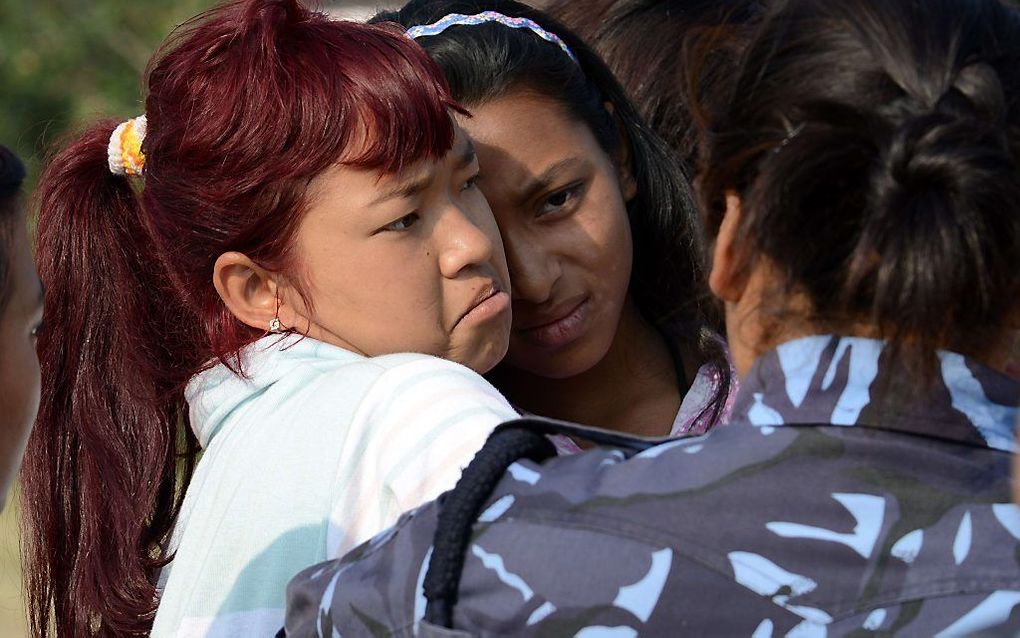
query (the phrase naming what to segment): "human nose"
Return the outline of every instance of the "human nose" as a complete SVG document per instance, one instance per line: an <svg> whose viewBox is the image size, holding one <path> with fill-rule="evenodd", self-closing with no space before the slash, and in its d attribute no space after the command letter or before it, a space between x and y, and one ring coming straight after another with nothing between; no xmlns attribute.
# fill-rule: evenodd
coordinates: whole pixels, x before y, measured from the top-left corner
<svg viewBox="0 0 1020 638"><path fill-rule="evenodd" d="M447 238L440 259L440 269L443 276L452 279L465 269L488 262L492 259L494 251L494 241L477 220L458 207L453 207L444 217L444 228Z"/></svg>
<svg viewBox="0 0 1020 638"><path fill-rule="evenodd" d="M542 244L518 233L503 230L502 238L507 257L512 289L512 298L538 305L549 300L552 295L554 286L560 275L559 262L546 250Z"/></svg>

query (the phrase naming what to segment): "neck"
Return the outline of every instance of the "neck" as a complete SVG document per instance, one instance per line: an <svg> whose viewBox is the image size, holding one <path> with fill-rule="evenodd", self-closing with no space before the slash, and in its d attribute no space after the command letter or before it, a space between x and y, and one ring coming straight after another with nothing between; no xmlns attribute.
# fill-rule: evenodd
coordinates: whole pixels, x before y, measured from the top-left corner
<svg viewBox="0 0 1020 638"><path fill-rule="evenodd" d="M493 373L493 380L512 402L531 413L643 436L665 436L669 434L686 388L679 388L675 365L664 336L643 318L632 301L628 300L625 305L615 337L606 355L591 368L575 376L562 379L549 379L503 365Z"/></svg>

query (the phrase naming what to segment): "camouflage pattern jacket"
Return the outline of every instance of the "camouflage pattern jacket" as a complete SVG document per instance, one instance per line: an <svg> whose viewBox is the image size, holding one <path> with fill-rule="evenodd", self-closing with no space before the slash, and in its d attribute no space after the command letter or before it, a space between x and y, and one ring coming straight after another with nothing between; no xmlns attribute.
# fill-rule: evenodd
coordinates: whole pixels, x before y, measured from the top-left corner
<svg viewBox="0 0 1020 638"><path fill-rule="evenodd" d="M509 468L476 523L469 544L451 630L423 623L422 583L430 558L438 508L434 502L404 515L397 525L340 560L314 566L295 577L288 590L287 636L421 635L426 636L509 635L623 638L631 636L889 636L1017 635L1020 625L1020 509L1010 503L1009 469L1020 384L954 352L940 353L941 377L927 393L906 385L875 340L821 336L790 341L758 360L741 387L730 425L701 436L672 441L627 457L618 450L601 448L539 464L520 460Z"/></svg>

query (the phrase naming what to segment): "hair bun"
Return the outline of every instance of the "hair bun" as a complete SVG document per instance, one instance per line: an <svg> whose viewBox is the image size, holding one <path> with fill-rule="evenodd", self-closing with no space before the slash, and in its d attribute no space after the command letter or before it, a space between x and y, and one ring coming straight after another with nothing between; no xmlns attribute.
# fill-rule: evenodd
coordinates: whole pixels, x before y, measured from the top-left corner
<svg viewBox="0 0 1020 638"><path fill-rule="evenodd" d="M909 119L895 131L887 147L884 163L891 177L904 189L929 192L936 191L948 192L977 186L974 182L982 173L995 174L997 179L1002 179L1003 171L1015 170L1005 131L985 120L942 111L938 111ZM945 100L949 109L962 98L955 97Z"/></svg>
<svg viewBox="0 0 1020 638"><path fill-rule="evenodd" d="M1005 94L997 72L987 63L974 63L961 68L950 86L942 93L929 112L907 118L893 133L884 153L884 165L896 186L895 201L902 202L913 194L929 197L937 193L952 196L964 194L970 189L994 188L1016 168L1005 126L1006 108ZM886 187L886 194L892 197L892 192ZM879 212L885 210L886 206L879 206Z"/></svg>
<svg viewBox="0 0 1020 638"><path fill-rule="evenodd" d="M977 100L966 94L974 86L954 87L942 96L935 111L909 118L894 132L873 175L869 209L847 281L849 291L859 295L864 289L875 300L870 312L875 319L934 348L944 335L957 335L967 326L980 326L1002 309L1001 292L1010 286L1001 276L1015 266L1016 249L1008 245L1016 227L1011 209L1020 194L1016 165L1004 125L995 124L997 103L994 92L970 93L983 99Z"/></svg>
<svg viewBox="0 0 1020 638"><path fill-rule="evenodd" d="M1017 169L1006 128L1007 106L1004 89L997 71L987 63L979 62L962 67L928 113L907 118L893 134L885 154L885 165L898 188L885 191L897 202L920 196L928 198L937 194L953 197L945 206L960 207L963 200L972 201L975 193L1000 190L1004 179L1008 184ZM886 206L879 206L879 213L887 212L888 201Z"/></svg>

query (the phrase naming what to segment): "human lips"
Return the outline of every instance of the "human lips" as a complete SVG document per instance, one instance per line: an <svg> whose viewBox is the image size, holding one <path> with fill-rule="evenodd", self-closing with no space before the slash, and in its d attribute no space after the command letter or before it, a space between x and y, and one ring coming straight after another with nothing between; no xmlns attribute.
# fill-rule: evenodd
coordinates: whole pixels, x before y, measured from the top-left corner
<svg viewBox="0 0 1020 638"><path fill-rule="evenodd" d="M480 289L467 309L458 319L455 325L459 325L465 322L483 322L501 314L510 308L510 297L497 282L493 282Z"/></svg>
<svg viewBox="0 0 1020 638"><path fill-rule="evenodd" d="M543 348L556 348L565 346L579 338L586 328L590 314L590 298L586 296L572 298L557 304L548 311L522 317L515 327L515 334L526 341Z"/></svg>

